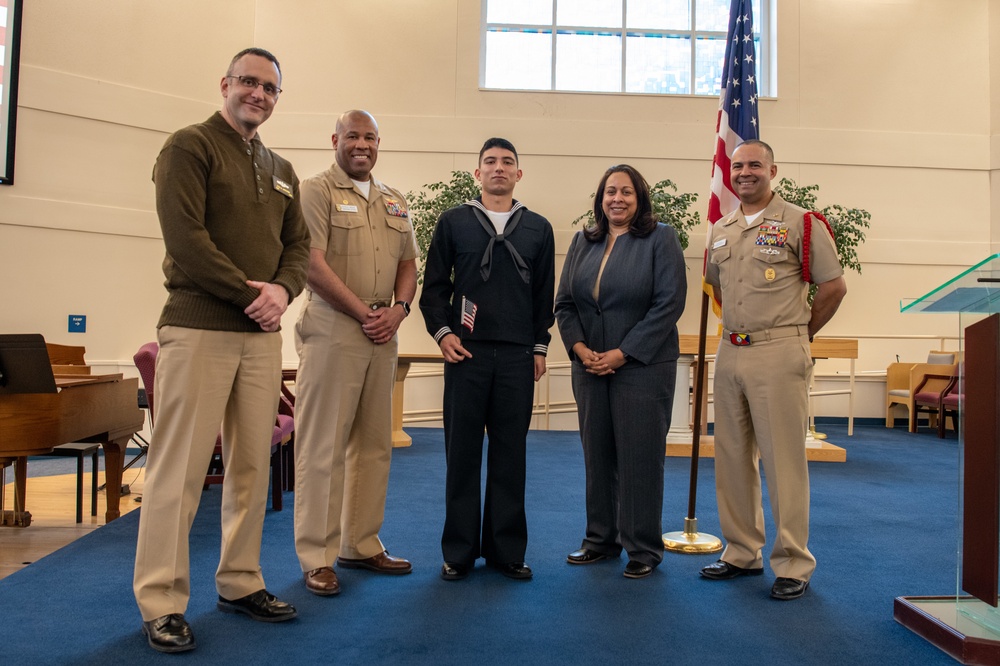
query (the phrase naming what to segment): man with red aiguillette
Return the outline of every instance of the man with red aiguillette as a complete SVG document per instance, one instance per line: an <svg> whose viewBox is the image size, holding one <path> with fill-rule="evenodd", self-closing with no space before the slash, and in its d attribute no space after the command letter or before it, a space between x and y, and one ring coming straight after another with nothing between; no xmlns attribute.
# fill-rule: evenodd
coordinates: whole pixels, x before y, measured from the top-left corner
<svg viewBox="0 0 1000 666"><path fill-rule="evenodd" d="M807 547L809 524L809 484L805 443L808 413L808 388L813 366L810 347L813 336L832 318L847 291L831 229L822 217L786 202L770 188L777 171L772 150L764 141L748 140L734 150L731 166L731 184L742 206L712 226L705 279L721 296L723 333L717 356L714 384L716 484L720 523L727 545L719 561L700 570L702 576L716 581L763 574L764 518L758 460L763 460L776 534L769 564L776 576L770 596L781 601L803 596L817 563ZM807 299L810 282L819 286L811 308Z"/></svg>

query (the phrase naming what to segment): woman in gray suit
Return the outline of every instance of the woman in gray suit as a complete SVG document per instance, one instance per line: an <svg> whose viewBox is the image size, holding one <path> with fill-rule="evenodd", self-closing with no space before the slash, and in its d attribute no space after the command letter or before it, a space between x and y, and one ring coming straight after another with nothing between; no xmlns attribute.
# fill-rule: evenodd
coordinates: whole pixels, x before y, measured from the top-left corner
<svg viewBox="0 0 1000 666"><path fill-rule="evenodd" d="M572 360L572 384L577 404L586 471L587 532L580 549L568 555L569 564L587 564L615 557L624 549L630 558L623 575L632 579L648 576L662 559L662 507L665 440L669 426L679 348L676 324L684 308L686 296L686 270L679 240L673 227L657 222L652 211L648 183L631 165L609 167L600 181L594 201L595 224L576 234L567 255L554 305L562 340Z"/></svg>

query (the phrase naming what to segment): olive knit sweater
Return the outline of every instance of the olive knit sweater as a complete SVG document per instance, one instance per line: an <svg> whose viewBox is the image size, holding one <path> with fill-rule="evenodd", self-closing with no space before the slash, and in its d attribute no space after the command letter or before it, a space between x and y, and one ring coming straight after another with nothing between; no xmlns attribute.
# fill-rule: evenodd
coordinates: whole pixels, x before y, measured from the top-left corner
<svg viewBox="0 0 1000 666"><path fill-rule="evenodd" d="M242 332L261 332L260 326L243 311L260 293L246 284L247 279L283 285L292 300L304 287L309 254L309 236L300 207L297 178L291 164L265 147L257 136L248 142L217 112L206 121L177 131L165 143L154 166L153 177L156 188L156 205L166 250L163 268L168 296L157 327L169 325L192 328Z"/></svg>

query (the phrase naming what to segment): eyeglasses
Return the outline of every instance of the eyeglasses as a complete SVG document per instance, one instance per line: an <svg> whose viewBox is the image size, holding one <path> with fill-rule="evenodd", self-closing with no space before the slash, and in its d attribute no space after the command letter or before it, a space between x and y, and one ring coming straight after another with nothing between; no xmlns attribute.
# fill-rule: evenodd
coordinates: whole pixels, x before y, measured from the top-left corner
<svg viewBox="0 0 1000 666"><path fill-rule="evenodd" d="M239 75L227 75L226 78L233 78L237 79L241 86L248 90L256 90L257 86L262 86L264 94L273 99L277 97L283 90L269 83L262 83L257 78Z"/></svg>

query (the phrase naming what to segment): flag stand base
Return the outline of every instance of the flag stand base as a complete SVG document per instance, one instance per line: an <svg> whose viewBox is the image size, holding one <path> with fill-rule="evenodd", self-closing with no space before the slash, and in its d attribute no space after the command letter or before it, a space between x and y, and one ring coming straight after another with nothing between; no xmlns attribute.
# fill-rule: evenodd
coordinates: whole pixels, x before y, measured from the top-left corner
<svg viewBox="0 0 1000 666"><path fill-rule="evenodd" d="M669 532L662 535L664 549L668 551L692 554L702 554L718 552L723 548L721 540L714 536L697 532L697 518L684 518L684 532Z"/></svg>

